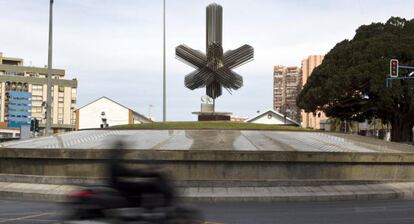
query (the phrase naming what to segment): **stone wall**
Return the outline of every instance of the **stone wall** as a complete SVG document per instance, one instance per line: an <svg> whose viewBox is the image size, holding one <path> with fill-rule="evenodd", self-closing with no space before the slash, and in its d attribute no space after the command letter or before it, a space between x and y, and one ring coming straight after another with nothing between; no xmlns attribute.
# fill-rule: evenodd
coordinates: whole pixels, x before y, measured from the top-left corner
<svg viewBox="0 0 414 224"><path fill-rule="evenodd" d="M207 151L199 150L195 151L189 150L178 151L168 150L125 150L126 162L132 167L137 167L147 163L158 165L167 168L176 179L181 180L284 180L289 179L304 180L414 180L414 153L347 153L276 151ZM12 174L79 177L102 177L106 176L104 164L109 155L108 150L86 149L11 149L1 148L0 153L0 174Z"/></svg>

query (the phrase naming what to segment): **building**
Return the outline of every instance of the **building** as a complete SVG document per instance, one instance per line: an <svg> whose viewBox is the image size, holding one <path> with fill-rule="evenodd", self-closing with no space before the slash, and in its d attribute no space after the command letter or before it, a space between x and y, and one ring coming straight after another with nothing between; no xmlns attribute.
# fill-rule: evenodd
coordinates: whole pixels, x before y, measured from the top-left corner
<svg viewBox="0 0 414 224"><path fill-rule="evenodd" d="M7 127L7 123L5 122L1 122L0 125L0 142L5 141L6 141L19 138L20 136L20 128L15 128Z"/></svg>
<svg viewBox="0 0 414 224"><path fill-rule="evenodd" d="M240 116L232 115L230 119L230 121L237 122L243 122L247 120L249 118Z"/></svg>
<svg viewBox="0 0 414 224"><path fill-rule="evenodd" d="M273 91L274 98L273 105L273 109L279 113L291 118L296 121L300 122L300 111L296 104L296 99L299 93L301 86L301 75L300 68L295 66L290 67L280 66L274 66L273 83L274 86Z"/></svg>
<svg viewBox="0 0 414 224"><path fill-rule="evenodd" d="M319 129L325 129L327 118L324 112L320 111L316 111L316 113L307 113L302 110L301 113L301 121L302 127L306 128ZM324 56L322 55L312 55L302 60L302 81L301 88L305 85L313 70L322 63Z"/></svg>
<svg viewBox="0 0 414 224"><path fill-rule="evenodd" d="M267 111L260 113L260 112L256 115L252 117L245 121L245 122L252 123L265 124L284 125L291 125L300 126L300 123L274 110L267 110Z"/></svg>
<svg viewBox="0 0 414 224"><path fill-rule="evenodd" d="M128 124L149 123L153 122L152 120L125 106L104 96L76 110L76 129L86 129L103 128L111 126Z"/></svg>
<svg viewBox="0 0 414 224"><path fill-rule="evenodd" d="M39 120L40 130L44 129L46 120L45 115L46 110L45 103L47 100L47 67L41 67L25 66L22 59L18 58L6 57L0 52L0 126L11 128L18 128L23 125L30 125L30 120L35 118ZM59 69L52 69L52 95L53 99L52 104L52 129L54 133L73 130L75 127L75 116L74 111L76 106L77 94L77 79L70 80L64 79L65 75L65 70Z"/></svg>

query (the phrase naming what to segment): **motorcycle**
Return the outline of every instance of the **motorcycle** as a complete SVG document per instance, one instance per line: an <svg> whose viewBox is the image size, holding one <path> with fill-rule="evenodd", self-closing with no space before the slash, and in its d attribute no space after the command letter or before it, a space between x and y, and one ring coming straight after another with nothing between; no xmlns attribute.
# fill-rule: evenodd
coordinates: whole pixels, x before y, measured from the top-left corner
<svg viewBox="0 0 414 224"><path fill-rule="evenodd" d="M68 195L67 207L68 212L63 223L68 224L95 223L106 223L163 224L200 224L204 222L201 213L194 207L179 202L175 193L173 185L169 182L159 170L143 171L135 171L127 170L119 163L123 162L118 158L120 151L114 151L108 165L108 169L111 177L107 184L97 185L82 187L79 191L73 192ZM117 147L122 149L122 144Z"/></svg>

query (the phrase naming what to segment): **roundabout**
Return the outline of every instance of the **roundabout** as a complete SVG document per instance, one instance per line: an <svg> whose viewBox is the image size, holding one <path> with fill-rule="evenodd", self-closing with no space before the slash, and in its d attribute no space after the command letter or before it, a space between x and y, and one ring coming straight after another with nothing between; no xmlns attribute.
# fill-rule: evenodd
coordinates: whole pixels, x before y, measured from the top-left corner
<svg viewBox="0 0 414 224"><path fill-rule="evenodd" d="M11 174L80 177L105 177L103 162L108 158L108 151L116 140L123 140L127 146L125 158L130 166L139 166L146 163L159 164L169 169L174 178L180 181L212 181L225 183L231 180L245 183L249 181L270 182L302 180L355 181L410 181L414 179L414 146L393 143L365 137L344 134L320 132L239 130L107 130L89 130L59 134L30 140L3 143L0 153L0 174Z"/></svg>

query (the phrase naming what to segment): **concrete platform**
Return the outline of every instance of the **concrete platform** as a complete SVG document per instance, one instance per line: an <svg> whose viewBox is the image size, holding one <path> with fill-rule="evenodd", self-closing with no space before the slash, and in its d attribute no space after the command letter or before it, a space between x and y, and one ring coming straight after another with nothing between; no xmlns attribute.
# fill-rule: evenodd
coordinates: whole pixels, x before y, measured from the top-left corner
<svg viewBox="0 0 414 224"><path fill-rule="evenodd" d="M131 168L138 168L147 163L159 165L169 170L174 179L183 182L218 182L217 187L229 186L219 182L224 179L226 183L234 183L233 188L245 183L260 183L263 187L276 185L269 184L287 180L294 181L311 181L315 180L336 181L363 181L414 182L414 146L388 142L372 138L334 133L282 131L206 130L87 130L22 141L4 143L0 149L0 174L7 174L88 178L103 178L107 175L105 163L110 157L109 149L115 139L124 139L128 145L128 149L124 150L124 157Z"/></svg>
<svg viewBox="0 0 414 224"><path fill-rule="evenodd" d="M215 130L85 130L54 135L49 137L43 137L29 140L1 143L0 147L7 148L51 148L62 149L66 148L77 149L107 149L112 147L113 140L118 139L124 139L129 149L156 150L216 150L239 151L288 151L311 152L340 152L363 153L407 153L414 152L414 146L388 142L371 138L337 133L315 132L271 131Z"/></svg>

